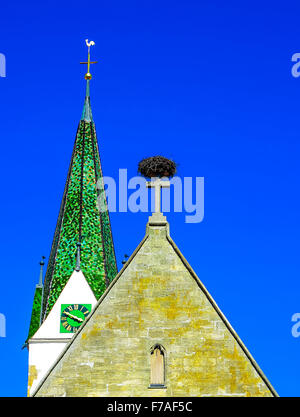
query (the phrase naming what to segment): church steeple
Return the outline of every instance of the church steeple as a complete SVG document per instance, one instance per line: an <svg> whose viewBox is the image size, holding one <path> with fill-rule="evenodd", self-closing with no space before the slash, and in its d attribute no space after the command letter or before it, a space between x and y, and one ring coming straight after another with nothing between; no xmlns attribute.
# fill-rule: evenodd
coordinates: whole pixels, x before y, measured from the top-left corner
<svg viewBox="0 0 300 417"><path fill-rule="evenodd" d="M86 41L88 48L88 70L85 76L86 82L86 95L81 119L79 123L64 191L46 272L40 311L43 323L53 307L70 277L76 268L77 254L77 243L80 242L80 269L96 298L98 300L117 273L117 268L109 216L105 194L101 164L95 126L92 115L90 99L90 64L95 63L90 61L90 46L95 43ZM38 329L37 320L35 326L31 326L29 337ZM102 203L100 208L100 199Z"/></svg>

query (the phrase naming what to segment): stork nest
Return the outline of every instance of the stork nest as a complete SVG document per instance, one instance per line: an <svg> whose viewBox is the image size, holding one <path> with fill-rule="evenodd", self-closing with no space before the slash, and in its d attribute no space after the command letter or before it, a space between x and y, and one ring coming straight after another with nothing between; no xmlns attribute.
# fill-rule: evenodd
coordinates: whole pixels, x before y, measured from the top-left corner
<svg viewBox="0 0 300 417"><path fill-rule="evenodd" d="M176 172L176 163L171 160L161 156L153 156L155 157L150 157L143 160L139 162L138 167L138 172L143 176L147 178L157 177L161 178L162 177L173 177Z"/></svg>

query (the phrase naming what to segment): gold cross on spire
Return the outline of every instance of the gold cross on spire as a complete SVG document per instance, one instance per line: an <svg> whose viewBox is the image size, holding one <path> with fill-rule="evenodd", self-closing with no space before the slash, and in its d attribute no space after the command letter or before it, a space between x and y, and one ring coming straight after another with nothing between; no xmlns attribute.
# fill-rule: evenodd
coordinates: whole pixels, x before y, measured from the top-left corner
<svg viewBox="0 0 300 417"><path fill-rule="evenodd" d="M91 73L90 72L90 64L95 64L98 62L96 61L90 61L90 47L96 44L94 43L96 42L92 41L89 42L87 38L85 41L88 48L88 61L86 62L80 62L80 64L87 64L87 73L85 74L85 78L86 80L90 80L92 77Z"/></svg>

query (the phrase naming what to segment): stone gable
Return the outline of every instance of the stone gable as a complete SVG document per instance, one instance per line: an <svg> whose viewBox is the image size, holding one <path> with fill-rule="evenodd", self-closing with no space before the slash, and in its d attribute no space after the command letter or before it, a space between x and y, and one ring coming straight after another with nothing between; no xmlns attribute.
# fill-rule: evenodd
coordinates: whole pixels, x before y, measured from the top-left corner
<svg viewBox="0 0 300 417"><path fill-rule="evenodd" d="M37 390L35 396L138 396L276 396L276 393L207 291L183 257L169 236L167 223L153 224L147 226L147 235L99 301L90 317L66 348L61 357ZM151 374L151 350L156 344L163 347L165 374L165 385L149 389Z"/></svg>

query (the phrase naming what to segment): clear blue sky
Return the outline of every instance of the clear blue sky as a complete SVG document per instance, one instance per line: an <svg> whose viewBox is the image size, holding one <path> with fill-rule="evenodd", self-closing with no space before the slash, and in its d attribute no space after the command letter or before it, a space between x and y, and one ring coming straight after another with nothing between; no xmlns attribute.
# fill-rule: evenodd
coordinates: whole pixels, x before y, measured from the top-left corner
<svg viewBox="0 0 300 417"><path fill-rule="evenodd" d="M1 266L0 311L7 317L7 338L0 338L0 396L25 396L27 381L27 350L20 350L28 332L35 284L38 280L40 255L48 258L77 126L82 110L84 95L84 69L78 63L86 58L85 37L96 41L92 57L100 61L93 69L91 92L92 107L97 130L104 174L117 177L119 168L128 168L129 176L136 174L137 163L144 157L159 154L172 158L180 164L178 174L182 176L205 176L205 218L200 224L185 224L184 214L172 213L168 215L172 237L271 382L281 396L300 396L300 338L293 338L291 316L300 311L299 208L300 151L299 122L300 79L291 76L291 55L300 51L299 2L239 1L140 1L38 2L7 2L2 5L0 20L0 50L7 58L7 78L0 78L1 151L0 156L2 232L0 242ZM144 235L148 213L112 213L111 219L119 268L125 252L130 255Z"/></svg>

